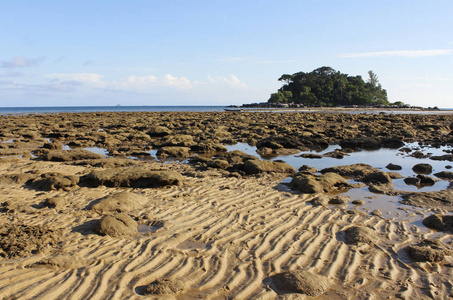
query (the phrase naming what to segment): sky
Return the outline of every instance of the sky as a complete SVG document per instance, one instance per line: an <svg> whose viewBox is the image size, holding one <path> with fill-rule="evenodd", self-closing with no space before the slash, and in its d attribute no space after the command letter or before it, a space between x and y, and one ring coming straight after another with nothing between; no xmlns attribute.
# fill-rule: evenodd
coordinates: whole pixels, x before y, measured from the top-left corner
<svg viewBox="0 0 453 300"><path fill-rule="evenodd" d="M427 107L453 108L453 0L382 0L378 1L358 0L289 0L285 1L249 0L172 1L58 0L0 0L0 107L38 106L139 105L225 105L264 102L283 85L277 80L282 74L305 73L326 65L351 76L361 75L366 81L369 69L377 74L382 87L387 90L389 102L401 101L413 105Z"/></svg>

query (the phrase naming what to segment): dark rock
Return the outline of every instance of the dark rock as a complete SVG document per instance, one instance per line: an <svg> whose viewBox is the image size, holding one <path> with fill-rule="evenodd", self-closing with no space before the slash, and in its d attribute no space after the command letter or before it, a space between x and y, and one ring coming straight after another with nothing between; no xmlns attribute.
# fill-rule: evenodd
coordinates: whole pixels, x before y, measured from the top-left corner
<svg viewBox="0 0 453 300"><path fill-rule="evenodd" d="M191 150L198 153L205 153L203 154L209 153L226 152L227 148L221 144L217 142L207 141L202 141L197 144L191 147Z"/></svg>
<svg viewBox="0 0 453 300"><path fill-rule="evenodd" d="M432 166L430 164L420 163L422 164L417 164L413 166L412 170L416 173L419 174L423 174L428 175L432 173Z"/></svg>
<svg viewBox="0 0 453 300"><path fill-rule="evenodd" d="M148 135L152 137L161 137L166 136L171 134L172 132L169 128L162 126L155 126L147 132Z"/></svg>
<svg viewBox="0 0 453 300"><path fill-rule="evenodd" d="M102 185L110 187L123 187L146 188L155 188L170 185L182 185L183 177L179 174L173 171L150 171L145 169L133 168L115 168L101 171L94 171L85 176L81 177L81 183L86 184L90 186L97 187Z"/></svg>
<svg viewBox="0 0 453 300"><path fill-rule="evenodd" d="M207 164L209 167L221 169L226 169L230 167L230 165L228 161L223 159L217 158L218 159L214 159L207 162Z"/></svg>
<svg viewBox="0 0 453 300"><path fill-rule="evenodd" d="M416 177L408 177L404 179L404 182L408 185L412 185L416 186L419 185L420 181L420 179Z"/></svg>
<svg viewBox="0 0 453 300"><path fill-rule="evenodd" d="M273 282L278 290L284 293L298 293L307 295L312 297L316 297L322 295L327 291L328 285L327 279L325 277L306 271L298 269L277 274L272 277Z"/></svg>
<svg viewBox="0 0 453 300"><path fill-rule="evenodd" d="M449 171L442 171L440 172L434 174L434 175L439 178L448 180L452 180L453 178L453 172Z"/></svg>
<svg viewBox="0 0 453 300"><path fill-rule="evenodd" d="M95 230L98 234L103 235L108 235L112 237L126 237L133 236L138 234L138 226L137 222L127 215L123 213L114 213L116 214L103 216L95 225Z"/></svg>
<svg viewBox="0 0 453 300"><path fill-rule="evenodd" d="M369 149L367 150L380 149L381 147L381 142L379 139L366 137L364 138L357 138L341 140L339 144L342 148L349 149Z"/></svg>
<svg viewBox="0 0 453 300"><path fill-rule="evenodd" d="M453 155L451 154L445 154L447 155L435 156L431 156L430 158L431 160L442 161L453 161Z"/></svg>
<svg viewBox="0 0 453 300"><path fill-rule="evenodd" d="M419 243L415 245L412 245L406 248L407 251L412 258L417 261L424 262L439 262L444 260L445 256L449 256L453 255L453 250L441 242L436 240L424 240Z"/></svg>
<svg viewBox="0 0 453 300"><path fill-rule="evenodd" d="M435 214L428 217L423 220L423 224L427 227L430 228L444 232L453 232L453 215L448 215L450 216L444 215Z"/></svg>
<svg viewBox="0 0 453 300"><path fill-rule="evenodd" d="M424 175L419 174L420 175L416 175L418 176L416 177L420 179L420 183L418 183L422 186L431 186L435 184L436 180L434 178Z"/></svg>
<svg viewBox="0 0 453 300"><path fill-rule="evenodd" d="M402 170L402 167L399 165L394 164L390 163L386 166L387 169L392 170Z"/></svg>
<svg viewBox="0 0 453 300"><path fill-rule="evenodd" d="M365 201L360 199L358 200L353 200L351 203L355 205L361 205L365 204Z"/></svg>

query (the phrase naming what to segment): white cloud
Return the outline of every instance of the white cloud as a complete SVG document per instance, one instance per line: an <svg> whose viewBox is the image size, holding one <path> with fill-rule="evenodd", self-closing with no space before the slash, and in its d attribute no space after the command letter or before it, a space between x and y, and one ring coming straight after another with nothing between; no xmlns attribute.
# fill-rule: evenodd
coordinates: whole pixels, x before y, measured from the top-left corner
<svg viewBox="0 0 453 300"><path fill-rule="evenodd" d="M184 76L177 78L179 77L172 76L171 74L167 74L165 75L164 76L162 82L164 86L170 86L182 89L188 89L192 87L190 80L188 79Z"/></svg>
<svg viewBox="0 0 453 300"><path fill-rule="evenodd" d="M217 84L222 85L227 85L236 88L247 88L247 86L245 83L241 82L239 78L234 75L230 75L229 78L221 76L214 76L208 75L207 78L208 82L215 85Z"/></svg>
<svg viewBox="0 0 453 300"><path fill-rule="evenodd" d="M407 57L411 58L420 57L436 56L443 55L448 55L453 54L453 49L438 49L436 50L411 50L391 51L373 52L351 53L341 54L337 56L344 58L351 58L372 57L401 57Z"/></svg>
<svg viewBox="0 0 453 300"><path fill-rule="evenodd" d="M0 67L3 68L19 68L28 67L39 64L45 60L45 57L43 56L36 58L32 58L28 59L23 56L17 56L8 61L3 61L0 63Z"/></svg>

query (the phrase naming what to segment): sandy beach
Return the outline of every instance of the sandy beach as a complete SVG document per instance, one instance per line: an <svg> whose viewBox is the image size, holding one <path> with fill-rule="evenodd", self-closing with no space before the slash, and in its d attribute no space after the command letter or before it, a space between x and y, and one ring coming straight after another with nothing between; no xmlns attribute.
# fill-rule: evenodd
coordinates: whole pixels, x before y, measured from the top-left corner
<svg viewBox="0 0 453 300"><path fill-rule="evenodd" d="M451 183L444 191L407 193L396 190L391 183L396 177L389 169L379 170L368 168L359 176L351 177L336 170L325 173L299 169L278 161L269 161L264 158L322 149L330 145L342 145L336 156L373 147L398 149L411 142L434 147L446 146L450 151L438 159L445 166L442 175L427 174L416 178L452 181L453 114L380 114L233 112L124 112L120 113L86 113L13 116L0 116L0 239L0 299L447 299L453 296L453 262L452 229L453 191ZM360 186L385 195L401 196L408 201L409 208L392 217L344 205L316 204L326 197L327 201L334 199L344 190ZM256 147L260 155L253 159L242 153L227 151L225 145L244 143ZM429 228L424 220L433 215L439 216L443 227ZM313 278L284 281L286 274L302 274ZM315 181L312 192L303 189L308 179ZM331 184L325 174L343 177ZM436 241L436 246L419 244L426 240ZM357 234L349 236L351 227L359 228ZM303 289L314 282L315 286L311 292ZM305 179L288 183L291 177ZM290 285L299 281L298 288Z"/></svg>

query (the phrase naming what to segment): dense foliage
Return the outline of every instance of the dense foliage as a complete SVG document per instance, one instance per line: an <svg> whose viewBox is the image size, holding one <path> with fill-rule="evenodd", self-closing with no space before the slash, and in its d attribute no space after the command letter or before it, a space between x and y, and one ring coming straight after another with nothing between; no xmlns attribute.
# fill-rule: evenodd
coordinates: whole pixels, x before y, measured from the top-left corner
<svg viewBox="0 0 453 300"><path fill-rule="evenodd" d="M291 75L287 74L282 75L278 80L286 83L279 89L277 93L273 93L267 103L288 103L301 104L309 106L333 106L356 105L384 105L389 104L386 90L379 84L377 76L371 71L368 72L369 78L366 83L361 76L349 76L333 69L329 67L321 67L309 73L299 72Z"/></svg>

